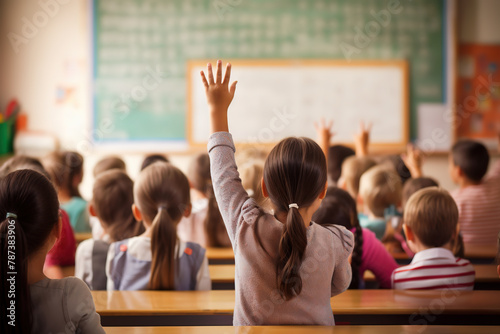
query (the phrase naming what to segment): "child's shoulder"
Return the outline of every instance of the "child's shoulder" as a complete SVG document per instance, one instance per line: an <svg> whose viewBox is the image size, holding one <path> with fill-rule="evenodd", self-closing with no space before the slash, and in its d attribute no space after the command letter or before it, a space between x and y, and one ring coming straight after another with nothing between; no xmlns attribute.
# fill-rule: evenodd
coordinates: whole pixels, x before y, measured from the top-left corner
<svg viewBox="0 0 500 334"><path fill-rule="evenodd" d="M343 226L337 225L327 225L325 226L314 223L309 227L315 231L314 235L318 238L326 238L335 245L339 246L341 245L345 248L349 250L353 248L354 244L354 236L352 232L347 229Z"/></svg>
<svg viewBox="0 0 500 334"><path fill-rule="evenodd" d="M54 290L63 290L66 295L80 294L81 293L86 294L90 291L87 286L81 279L74 277L68 277L60 279L44 279L38 282L31 284L31 289L34 290L38 289L47 291Z"/></svg>

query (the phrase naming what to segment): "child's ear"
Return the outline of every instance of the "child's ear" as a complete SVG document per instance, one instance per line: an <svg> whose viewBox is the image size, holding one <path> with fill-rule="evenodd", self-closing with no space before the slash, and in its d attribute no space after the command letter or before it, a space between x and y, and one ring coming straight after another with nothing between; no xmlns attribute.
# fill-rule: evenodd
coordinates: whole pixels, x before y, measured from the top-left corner
<svg viewBox="0 0 500 334"><path fill-rule="evenodd" d="M326 182L323 190L319 197L319 199L324 199L326 196L327 191L328 187L328 182Z"/></svg>
<svg viewBox="0 0 500 334"><path fill-rule="evenodd" d="M97 217L97 214L94 206L91 202L88 207L89 212L91 216L96 217Z"/></svg>
<svg viewBox="0 0 500 334"><path fill-rule="evenodd" d="M190 203L186 208L184 212L183 211L183 216L185 217L189 217L191 214L192 208L192 204Z"/></svg>
<svg viewBox="0 0 500 334"><path fill-rule="evenodd" d="M262 193L264 197L264 198L268 198L269 197L268 194L266 186L264 180L264 178L262 178L261 181L261 185Z"/></svg>
<svg viewBox="0 0 500 334"><path fill-rule="evenodd" d="M142 221L142 215L138 207L134 204L132 204L132 211L134 218L138 221Z"/></svg>
<svg viewBox="0 0 500 334"><path fill-rule="evenodd" d="M52 233L55 239L57 240L60 238L62 230L62 216L60 212L57 224L54 227L52 231Z"/></svg>
<svg viewBox="0 0 500 334"><path fill-rule="evenodd" d="M410 241L414 242L415 238L414 234L411 228L407 225L403 223L403 230L407 240Z"/></svg>

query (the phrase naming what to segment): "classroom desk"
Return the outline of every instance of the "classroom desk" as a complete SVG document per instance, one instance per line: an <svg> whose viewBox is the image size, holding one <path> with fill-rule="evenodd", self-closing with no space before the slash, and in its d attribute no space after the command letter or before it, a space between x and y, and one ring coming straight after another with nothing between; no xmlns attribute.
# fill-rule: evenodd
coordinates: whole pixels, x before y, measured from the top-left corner
<svg viewBox="0 0 500 334"><path fill-rule="evenodd" d="M92 233L75 233L75 241L77 246L83 241L88 239L92 239Z"/></svg>
<svg viewBox="0 0 500 334"><path fill-rule="evenodd" d="M496 246L497 245L492 246L488 245L472 245L466 244L464 247L465 258L470 259L482 259L491 260L491 261L496 258L498 250Z"/></svg>
<svg viewBox="0 0 500 334"><path fill-rule="evenodd" d="M365 290L349 290L332 298L331 303L337 324L372 325L414 325L418 324L437 325L500 325L500 291L450 291L446 290L426 291ZM92 291L97 312L101 315L103 326L147 326L231 325L235 299L234 291L115 291L111 292L101 291Z"/></svg>
<svg viewBox="0 0 500 334"><path fill-rule="evenodd" d="M480 334L500 333L500 326L427 326L425 329L420 326L337 326L333 327L311 326L250 326L242 327L220 326L211 326L209 327L106 327L105 330L108 334L156 334L164 333L169 334L303 334L307 334L311 333L318 334L402 334L406 333L411 334L418 334L422 333L431 334L444 334L448 333L461 334L467 334L471 333Z"/></svg>
<svg viewBox="0 0 500 334"><path fill-rule="evenodd" d="M209 264L234 264L234 253L232 248L207 248L206 250L206 254L209 261Z"/></svg>

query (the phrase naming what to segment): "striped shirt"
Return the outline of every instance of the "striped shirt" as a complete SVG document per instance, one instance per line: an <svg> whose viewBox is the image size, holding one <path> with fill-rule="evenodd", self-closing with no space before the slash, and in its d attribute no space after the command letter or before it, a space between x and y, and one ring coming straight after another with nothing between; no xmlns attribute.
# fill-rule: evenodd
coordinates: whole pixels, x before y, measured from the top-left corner
<svg viewBox="0 0 500 334"><path fill-rule="evenodd" d="M494 166L490 173L480 184L468 186L451 192L451 194L457 204L459 211L459 218L460 230L463 237L464 244L496 245L497 241L497 236L500 230L500 160Z"/></svg>
<svg viewBox="0 0 500 334"><path fill-rule="evenodd" d="M472 290L474 285L475 275L475 270L468 260L454 257L453 253L449 250L444 248L430 248L417 253L410 264L399 268L394 271L392 275L392 289L405 290L434 289L443 289Z"/></svg>

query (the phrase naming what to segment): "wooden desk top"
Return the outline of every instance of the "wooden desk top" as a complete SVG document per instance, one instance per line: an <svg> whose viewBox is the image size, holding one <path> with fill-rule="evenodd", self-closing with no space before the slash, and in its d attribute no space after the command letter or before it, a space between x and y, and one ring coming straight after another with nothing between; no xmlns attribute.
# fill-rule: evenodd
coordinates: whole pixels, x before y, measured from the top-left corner
<svg viewBox="0 0 500 334"><path fill-rule="evenodd" d="M310 326L257 326L249 327L211 326L203 327L106 327L105 330L108 334L156 334L164 333L173 334L251 334L300 334L304 333L333 334L398 334L407 333L411 334L415 333L438 334L446 333L467 334L471 333L482 334L496 333L500 332L500 326L426 326L425 330L419 326L338 326L332 327Z"/></svg>
<svg viewBox="0 0 500 334"><path fill-rule="evenodd" d="M210 260L234 260L234 253L232 248L207 248L206 251L207 258Z"/></svg>
<svg viewBox="0 0 500 334"><path fill-rule="evenodd" d="M465 258L489 258L493 259L496 258L498 250L496 246L497 245L473 245L467 244L463 247L465 247Z"/></svg>
<svg viewBox="0 0 500 334"><path fill-rule="evenodd" d="M475 314L494 315L500 315L500 291L450 291L446 290L412 291L380 290L349 290L332 298L331 303L334 314L352 315L361 314L410 314L424 310L438 310L443 314L462 314L471 315ZM92 291L97 312L102 316L157 315L200 315L233 314L235 299L234 291L221 291L115 291L111 292L101 291Z"/></svg>
<svg viewBox="0 0 500 334"><path fill-rule="evenodd" d="M92 238L92 233L75 233L75 241L77 245L83 241Z"/></svg>

